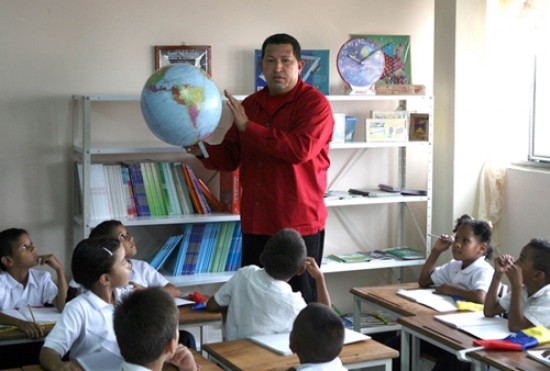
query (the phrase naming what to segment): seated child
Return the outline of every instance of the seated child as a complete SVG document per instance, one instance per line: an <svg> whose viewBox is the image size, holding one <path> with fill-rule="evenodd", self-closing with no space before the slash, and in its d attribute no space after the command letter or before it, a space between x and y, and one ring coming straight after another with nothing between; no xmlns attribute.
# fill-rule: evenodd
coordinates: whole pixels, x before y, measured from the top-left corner
<svg viewBox="0 0 550 371"><path fill-rule="evenodd" d="M63 267L57 258L51 254L38 256L38 249L34 246L29 234L25 229L11 228L0 232L0 310L19 309L28 305L35 306L53 305L60 311L64 309L68 288ZM42 341L27 343L0 346L0 366L7 368L19 366L30 363L37 363ZM31 321L25 321L0 312L0 325L15 326L28 337L34 339L44 337L43 327ZM50 272L34 269L38 265L47 265L55 270L57 277L57 285L52 279Z"/></svg>
<svg viewBox="0 0 550 371"><path fill-rule="evenodd" d="M253 335L257 335L290 332L294 320L300 311L307 305L300 292L293 292L288 282L294 275L304 274L306 270L316 280L318 298L321 303L330 306L330 300L323 275L314 259L306 256L306 249L304 241L298 232L292 229L282 229L270 238L267 242L261 257L263 268L253 265L243 267L208 300L207 309L212 312L221 312L227 309L227 316L224 328L225 340L243 339Z"/></svg>
<svg viewBox="0 0 550 371"><path fill-rule="evenodd" d="M161 371L165 362L171 363L176 366L179 371L196 371L197 367L192 354L189 349L178 343L179 312L172 297L168 293L158 288L147 288L135 291L122 299L121 303L115 308L114 317L114 329L121 354L124 360L121 366L121 371L144 370Z"/></svg>
<svg viewBox="0 0 550 371"><path fill-rule="evenodd" d="M514 260L512 256L505 254L495 259L495 271L484 307L484 315L490 317L504 312L508 312L508 326L510 331L514 332L531 327L538 326L550 327L550 241L545 239L534 239L530 240L528 244L523 247L518 260ZM497 297L499 286L505 273L510 283L510 292L502 298Z"/></svg>
<svg viewBox="0 0 550 371"><path fill-rule="evenodd" d="M161 287L172 296L177 297L181 297L182 293L177 287L172 284L161 274L147 262L142 260L132 259L137 253L137 247L133 237L128 232L125 226L119 220L109 220L101 223L92 230L89 237L92 238L109 237L119 240L124 248L126 258L130 263L131 268L130 285L125 291L147 287ZM194 337L189 331L180 330L180 342L190 348L196 350L196 342Z"/></svg>
<svg viewBox="0 0 550 371"><path fill-rule="evenodd" d="M125 258L125 252L118 240L109 238L85 239L78 243L73 253L71 265L73 276L76 282L86 289L83 293L67 303L60 319L46 338L40 354L40 363L47 370L63 370L78 369L74 359L79 356L106 349L116 354L120 354L113 328L113 321L114 303L118 301L116 288L124 287L128 284L131 271L130 265ZM70 362L63 362L63 357L69 352Z"/></svg>
<svg viewBox="0 0 550 371"><path fill-rule="evenodd" d="M468 301L483 304L487 293L494 270L486 260L492 255L492 249L490 245L492 233L491 226L485 221L474 220L466 214L458 219L454 232L456 232L455 237L442 235L436 242L421 271L418 283L422 287L427 287L435 285L437 294L456 296ZM439 256L451 246L453 259L449 262L439 267L435 267Z"/></svg>
<svg viewBox="0 0 550 371"><path fill-rule="evenodd" d="M297 371L308 370L326 370L335 371L346 370L338 356L342 349L345 335L342 320L328 307L323 304L317 303L310 303L299 313L294 322L290 337L290 349L297 354L301 365L296 369Z"/></svg>

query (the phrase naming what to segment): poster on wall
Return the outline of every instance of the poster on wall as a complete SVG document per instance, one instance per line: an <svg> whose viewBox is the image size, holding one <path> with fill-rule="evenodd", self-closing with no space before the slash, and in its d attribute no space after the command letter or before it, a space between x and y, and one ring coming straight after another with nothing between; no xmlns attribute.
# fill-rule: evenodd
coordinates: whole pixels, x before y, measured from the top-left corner
<svg viewBox="0 0 550 371"><path fill-rule="evenodd" d="M301 74L301 78L305 82L321 91L325 95L329 95L329 50L308 49L308 50L301 50L302 59L304 60L305 64ZM266 81L260 67L261 55L261 50L257 49L255 51L255 91L259 91L266 86Z"/></svg>
<svg viewBox="0 0 550 371"><path fill-rule="evenodd" d="M177 46L155 46L155 70L174 63L183 63L190 64L203 70L211 76L212 75L211 66L211 47L206 45L181 45Z"/></svg>
<svg viewBox="0 0 550 371"><path fill-rule="evenodd" d="M377 43L381 48L384 54L385 62L385 66L384 71L381 77L376 83L376 85L408 85L412 84L411 64L410 57L411 53L410 48L410 35L377 35L355 34L351 34L350 37L366 37Z"/></svg>

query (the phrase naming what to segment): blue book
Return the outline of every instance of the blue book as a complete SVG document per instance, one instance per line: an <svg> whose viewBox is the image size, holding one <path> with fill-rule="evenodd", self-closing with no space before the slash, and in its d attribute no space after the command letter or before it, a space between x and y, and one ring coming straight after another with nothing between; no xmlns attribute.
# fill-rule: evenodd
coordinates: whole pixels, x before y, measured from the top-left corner
<svg viewBox="0 0 550 371"><path fill-rule="evenodd" d="M240 222L236 222L236 223L232 239L228 259L227 257L227 262L225 266L225 271L236 271L240 268L241 264L242 244L242 239L241 226Z"/></svg>
<svg viewBox="0 0 550 371"><path fill-rule="evenodd" d="M151 215L149 206L145 191L143 176L141 171L141 167L139 163L132 163L128 165L134 197L139 217L140 216L149 216Z"/></svg>
<svg viewBox="0 0 550 371"><path fill-rule="evenodd" d="M199 273L204 272L204 268L207 261L208 247L210 240L213 228L216 223L207 223L205 226L200 246L200 250L198 254L198 257L195 269L195 273Z"/></svg>
<svg viewBox="0 0 550 371"><path fill-rule="evenodd" d="M178 276L183 274L183 268L190 240L192 229L192 225L187 224L184 231L183 236L180 242L179 247L178 256L175 270L174 275L178 275Z"/></svg>
<svg viewBox="0 0 550 371"><path fill-rule="evenodd" d="M178 235L169 237L163 248L155 256L151 262L151 266L158 270L162 267L164 271L172 275L177 275L176 271L177 267L177 262L179 254L177 251L174 251L181 241L184 235Z"/></svg>
<svg viewBox="0 0 550 371"><path fill-rule="evenodd" d="M182 274L188 275L189 274L194 274L200 249L203 233L206 225L203 223L192 224L192 230L189 243L185 260Z"/></svg>
<svg viewBox="0 0 550 371"><path fill-rule="evenodd" d="M204 264L200 272L210 272L211 267L213 262L213 258L215 253L215 249L217 242L220 237L220 233L221 229L223 223L210 223L213 224L207 245L207 250Z"/></svg>

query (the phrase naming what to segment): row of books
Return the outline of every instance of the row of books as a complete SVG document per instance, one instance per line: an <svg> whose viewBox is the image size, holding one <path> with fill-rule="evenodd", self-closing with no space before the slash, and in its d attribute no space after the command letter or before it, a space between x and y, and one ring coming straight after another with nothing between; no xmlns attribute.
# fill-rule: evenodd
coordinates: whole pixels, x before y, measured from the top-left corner
<svg viewBox="0 0 550 371"><path fill-rule="evenodd" d="M157 216L191 214L209 214L212 210L223 211L224 207L201 180L196 177L191 167L186 164L175 162L155 162L148 161L126 164L94 164L90 165L91 217L95 219L107 219L134 216ZM81 189L83 185L82 178L82 164L78 164L78 170Z"/></svg>
<svg viewBox="0 0 550 371"><path fill-rule="evenodd" d="M375 250L367 252L358 251L351 253L338 253L327 255L328 260L344 263L367 262L375 259L380 260L389 259L412 260L424 259L424 255L421 251L405 246L381 250Z"/></svg>
<svg viewBox="0 0 550 371"><path fill-rule="evenodd" d="M168 275L174 276L213 272L235 271L240 269L242 253L242 238L240 222L215 222L211 223L204 223L188 224L184 226L184 230L181 235L171 236L152 258L149 263L156 269Z"/></svg>

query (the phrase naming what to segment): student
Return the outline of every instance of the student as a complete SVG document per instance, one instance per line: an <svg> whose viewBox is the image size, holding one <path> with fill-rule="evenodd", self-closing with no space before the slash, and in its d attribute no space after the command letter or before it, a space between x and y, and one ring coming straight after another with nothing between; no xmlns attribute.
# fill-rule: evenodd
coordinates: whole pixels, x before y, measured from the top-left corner
<svg viewBox="0 0 550 371"><path fill-rule="evenodd" d="M338 356L342 349L344 341L344 327L341 320L330 308L323 304L317 303L310 303L299 313L294 322L292 330L290 334L290 349L297 354L301 364L295 371L311 370L320 371L326 370L335 371L346 370Z"/></svg>
<svg viewBox="0 0 550 371"><path fill-rule="evenodd" d="M119 350L113 328L113 321L114 303L120 298L114 297L119 294L115 289L128 285L131 269L129 264L125 257L125 252L118 240L109 238L85 239L78 243L73 253L71 266L74 280L86 290L67 304L59 320L44 341L44 346L40 353L40 364L48 370L74 370L79 369L74 360L77 357L105 349L119 355ZM69 361L65 363L62 359L70 351Z"/></svg>
<svg viewBox="0 0 550 371"><path fill-rule="evenodd" d="M456 296L468 301L483 304L489 287L494 270L486 260L492 255L492 249L490 245L492 233L491 227L486 221L473 220L469 215L464 215L458 219L454 231L455 237L443 235L436 241L426 262L422 268L418 282L421 287L427 287L435 285L437 294ZM435 267L439 256L451 246L453 260L439 267Z"/></svg>
<svg viewBox="0 0 550 371"><path fill-rule="evenodd" d="M306 305L305 301L300 292L293 292L288 282L295 275L305 274L305 270L316 280L318 298L321 303L330 306L330 300L323 275L314 259L306 256L306 249L304 241L298 232L292 229L282 229L276 233L268 240L262 255L263 268L253 265L243 267L208 300L207 309L212 312L221 312L227 310L227 317L224 328L224 336L226 340L242 339L253 335L257 335L290 332L293 322L297 315Z"/></svg>
<svg viewBox="0 0 550 371"><path fill-rule="evenodd" d="M508 326L510 331L515 332L529 327L538 326L550 327L550 240L534 238L530 240L527 245L523 247L518 260L509 255L505 254L495 259L495 271L484 307L484 314L489 317L506 312L508 313ZM497 298L499 287L505 273L510 283L510 292L502 298Z"/></svg>
<svg viewBox="0 0 550 371"><path fill-rule="evenodd" d="M135 289L140 289L146 287L161 287L173 297L182 297L181 291L156 270L147 262L142 260L132 259L137 253L137 247L133 237L128 232L125 226L119 220L109 220L101 223L94 228L90 234L90 238L110 237L119 240L124 248L126 258L129 262L131 267L130 285L125 291ZM180 342L190 348L196 350L196 342L194 337L189 331L180 330Z"/></svg>
<svg viewBox="0 0 550 371"><path fill-rule="evenodd" d="M29 234L25 229L11 228L0 232L0 284L0 310L14 309L28 306L43 306L47 304L52 304L61 312L65 305L68 287L63 267L57 258L52 254L39 256L37 248L33 244ZM38 338L44 336L42 327L36 323L25 321L0 313L0 324L5 325L16 326L30 338ZM38 265L48 265L55 270L57 277L57 286L53 281L50 272L32 269Z"/></svg>
<svg viewBox="0 0 550 371"><path fill-rule="evenodd" d="M197 367L192 354L189 349L178 343L179 312L172 297L168 293L158 288L147 288L135 291L124 298L120 304L115 308L114 319L114 329L119 347L124 360L121 371L130 371L147 370L158 371L162 370L164 362L169 362L176 366L181 371L196 371Z"/></svg>

